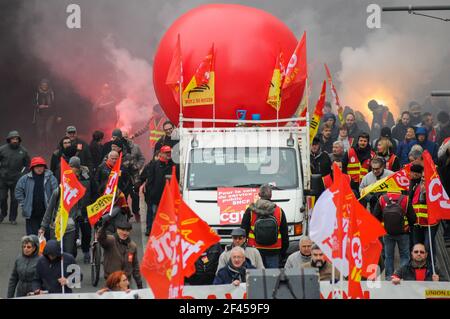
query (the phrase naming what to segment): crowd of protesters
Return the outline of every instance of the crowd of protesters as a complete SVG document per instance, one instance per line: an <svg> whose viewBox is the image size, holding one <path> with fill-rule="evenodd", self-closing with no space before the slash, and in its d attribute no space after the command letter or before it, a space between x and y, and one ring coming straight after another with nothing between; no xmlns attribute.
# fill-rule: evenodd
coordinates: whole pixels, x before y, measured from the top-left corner
<svg viewBox="0 0 450 319"><path fill-rule="evenodd" d="M146 165L140 148L128 133L119 129L112 130L111 139L104 144L105 134L101 129L93 132L90 144L78 137L76 126L69 125L52 153L49 167L44 154L30 158L18 131L11 131L6 138L6 144L0 147L0 224L8 215L8 195L9 199L9 222L15 226L19 205L26 223L20 256L16 260L11 276L7 296L11 297L46 292L72 292L68 285L68 266L76 263L79 236L84 263L90 263L90 250L92 231L86 208L103 194L111 171L121 155L121 171L115 205L119 211L117 222L113 224L105 217L98 231L98 240L104 251L104 272L107 285L99 293L107 291L129 291L131 279L135 281L138 288L142 287L136 244L130 238L132 215L136 223L142 222L139 194L141 188L147 205L145 235L149 237L166 179L175 164L171 158L172 147L178 142L170 138L175 126L167 120L162 127L164 132L156 143L153 156ZM382 240L384 248L380 264L385 270L386 279L398 284L402 280L442 280L437 269L430 274L431 255L436 256L435 238L439 224L431 225L431 232L427 232L428 222L424 186L422 152L427 149L438 168L445 189L450 195L450 118L448 112L440 111L436 116L438 124L434 126L434 115L423 111L417 102L411 102L407 111L402 112L396 124L389 108L371 100L367 106L373 113L372 126L368 125L361 112L345 107L342 124L337 114L333 114L329 103L325 108L318 134L312 141L310 160L312 174L321 174L326 189L333 180L332 164L337 163L348 176L353 191L358 198L362 189L412 163L410 189L403 194L391 193L371 193L361 201L375 217L384 222L388 233ZM259 200L249 206L243 217L241 228L233 229L232 244L223 248L219 245L211 246L196 263L196 273L185 281L191 284L239 284L246 280L245 269L280 268L318 268L320 280L331 280L332 267L320 248L305 236L299 242L299 250L290 256L286 255L289 244L287 223L284 211L271 200L271 188L268 184L260 186ZM60 206L60 159L65 159L86 190L85 196L70 210L67 229L63 238L63 251L55 239L54 220ZM39 136L44 146L51 142L48 137L54 133L46 123L57 115L53 105L54 96L47 81L43 81L37 95L36 120L39 124ZM401 230L388 229L384 211L394 201L405 214ZM394 249L397 244L400 254L400 269L394 270ZM45 249L40 251L40 241L44 236L47 240ZM449 236L449 226L444 222L444 236ZM63 273L56 265L64 261Z"/></svg>

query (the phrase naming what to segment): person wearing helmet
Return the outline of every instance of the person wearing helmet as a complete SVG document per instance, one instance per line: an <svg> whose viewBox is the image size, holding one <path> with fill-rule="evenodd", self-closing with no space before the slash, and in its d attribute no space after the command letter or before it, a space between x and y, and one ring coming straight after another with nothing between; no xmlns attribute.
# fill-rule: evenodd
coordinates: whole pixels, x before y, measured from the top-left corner
<svg viewBox="0 0 450 319"><path fill-rule="evenodd" d="M38 235L39 228L52 194L58 187L58 182L53 174L47 167L46 161L41 157L35 157L31 159L30 172L20 178L17 183L15 190L15 196L22 210L22 214L26 222L26 234L29 235L33 234ZM45 237L49 238L49 233L47 233Z"/></svg>
<svg viewBox="0 0 450 319"><path fill-rule="evenodd" d="M171 174L172 168L175 165L171 158L171 147L167 145L163 145L160 150L159 156L157 160L151 160L144 168L139 177L139 182L135 185L135 189L138 189L144 183L144 193L147 206L147 212L146 237L150 234L153 221L155 215L165 186L166 176Z"/></svg>
<svg viewBox="0 0 450 319"><path fill-rule="evenodd" d="M27 151L21 144L21 138L18 131L11 131L6 138L6 144L0 147L0 207L1 205L0 224L8 214L8 195L10 196L9 219L10 223L15 225L16 223L18 204L14 194L14 192L18 179L27 171L30 161L30 159Z"/></svg>

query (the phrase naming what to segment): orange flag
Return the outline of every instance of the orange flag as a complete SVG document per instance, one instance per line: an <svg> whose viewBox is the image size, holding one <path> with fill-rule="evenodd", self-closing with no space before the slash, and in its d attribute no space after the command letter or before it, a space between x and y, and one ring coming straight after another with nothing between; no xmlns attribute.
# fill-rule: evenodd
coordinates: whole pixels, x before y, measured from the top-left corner
<svg viewBox="0 0 450 319"><path fill-rule="evenodd" d="M182 199L179 190L174 168L173 168L171 181L166 183L147 246L141 265L141 271L153 291L155 298L181 298L184 284L184 277L188 277L195 272L195 262L207 248L219 241L220 237L202 220L194 213Z"/></svg>
<svg viewBox="0 0 450 319"><path fill-rule="evenodd" d="M378 238L387 234L384 228L378 220L369 212L363 207L352 193L351 206L349 220L346 250L346 255L349 262L348 291L348 296L352 298L363 298L363 294L360 283L362 277L367 277L373 273L377 267L382 248L381 243Z"/></svg>
<svg viewBox="0 0 450 319"><path fill-rule="evenodd" d="M335 105L337 106L338 114L339 119L341 123L344 121L343 116L343 108L340 103L339 97L338 96L337 91L332 81L332 78L331 73L326 63L324 64L327 76L328 81L331 89L332 94L335 100Z"/></svg>
<svg viewBox="0 0 450 319"><path fill-rule="evenodd" d="M422 155L424 160L424 169L426 193L427 206L428 216L428 220L430 225L436 224L439 220L446 219L450 219L450 201L449 197L444 188L442 184L431 156L426 149Z"/></svg>
<svg viewBox="0 0 450 319"><path fill-rule="evenodd" d="M312 143L313 139L316 135L317 134L320 122L320 119L323 115L323 109L325 104L326 92L326 81L323 81L321 92L320 96L317 102L313 116L310 123L310 142Z"/></svg>
<svg viewBox="0 0 450 319"><path fill-rule="evenodd" d="M282 87L282 91L281 95L283 99L289 98L292 89L298 90L299 88L302 93L305 88L305 84L307 76L307 61L306 38L306 33L305 31L302 37L290 59L288 65L286 69L285 76ZM303 92L301 95L303 96Z"/></svg>
<svg viewBox="0 0 450 319"><path fill-rule="evenodd" d="M86 189L79 181L76 175L63 157L61 157L61 172L60 199L60 203L55 221L55 235L57 240L60 241L64 234L67 227L68 220L70 211L77 202L85 195Z"/></svg>
<svg viewBox="0 0 450 319"><path fill-rule="evenodd" d="M166 80L166 85L170 86L175 100L180 104L180 85L183 86L183 74L182 59L180 39L180 35L178 34L177 42L176 45L168 72Z"/></svg>

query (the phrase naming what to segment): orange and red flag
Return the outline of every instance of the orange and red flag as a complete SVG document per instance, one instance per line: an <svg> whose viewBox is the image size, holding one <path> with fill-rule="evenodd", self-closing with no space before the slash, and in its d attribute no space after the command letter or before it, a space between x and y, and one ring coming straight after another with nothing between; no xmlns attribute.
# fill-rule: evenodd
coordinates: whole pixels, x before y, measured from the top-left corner
<svg viewBox="0 0 450 319"><path fill-rule="evenodd" d="M281 95L283 100L289 98L292 89L299 90L303 93L307 76L307 61L306 38L306 32L304 32L302 37L290 59L288 65L286 69L285 76L282 87L281 91L282 91Z"/></svg>
<svg viewBox="0 0 450 319"><path fill-rule="evenodd" d="M64 234L66 230L70 211L73 207L84 195L86 191L85 187L80 183L76 175L63 157L61 157L61 163L60 161L61 171L60 198L60 203L56 218L55 219L55 235L57 240L60 241Z"/></svg>

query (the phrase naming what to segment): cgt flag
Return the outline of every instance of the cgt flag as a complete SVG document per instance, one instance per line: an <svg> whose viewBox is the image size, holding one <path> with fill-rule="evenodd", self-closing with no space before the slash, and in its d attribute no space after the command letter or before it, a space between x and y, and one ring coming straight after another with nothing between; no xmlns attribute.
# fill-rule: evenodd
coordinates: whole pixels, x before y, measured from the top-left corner
<svg viewBox="0 0 450 319"><path fill-rule="evenodd" d="M376 271L379 257L381 252L381 245L378 238L386 234L383 227L358 201L351 190L348 179L340 171L336 164L334 168L335 176L332 186L323 192L316 204L312 214L310 226L310 237L322 249L324 253L333 264L344 276L349 276L349 292L353 298L361 297L359 285L361 277L368 277Z"/></svg>
<svg viewBox="0 0 450 319"><path fill-rule="evenodd" d="M321 93L316 105L314 113L312 119L310 123L310 138L311 144L313 139L316 135L318 131L319 126L321 117L323 116L323 109L325 104L326 90L326 81L323 81Z"/></svg>
<svg viewBox="0 0 450 319"><path fill-rule="evenodd" d="M183 92L183 107L206 105L213 105L215 97L215 83L213 63L214 61L214 44L213 44L208 54L200 64L197 69L195 74L192 78L189 83L186 87Z"/></svg>
<svg viewBox="0 0 450 319"><path fill-rule="evenodd" d="M449 197L444 188L437 172L436 167L428 151L426 149L422 155L424 162L424 171L425 179L426 195L428 216L430 225L436 224L440 220L444 219L446 220L450 219L450 201Z"/></svg>
<svg viewBox="0 0 450 319"><path fill-rule="evenodd" d="M291 90L299 90L303 93L305 86L307 75L307 61L306 38L306 32L304 32L302 37L290 59L287 67L286 68L285 77L282 85L281 94L283 100L289 98Z"/></svg>
<svg viewBox="0 0 450 319"><path fill-rule="evenodd" d="M371 193L388 192L399 192L404 191L409 189L410 179L410 168L412 164L406 164L404 168L372 184L361 190L360 195L360 199L364 198L367 194Z"/></svg>
<svg viewBox="0 0 450 319"><path fill-rule="evenodd" d="M166 183L144 256L141 265L141 271L151 288L156 298L161 299L182 297L182 293L184 282L184 277L188 277L195 272L195 262L207 248L219 241L220 237L188 207L181 197L176 179L175 170L173 170L171 181Z"/></svg>
<svg viewBox="0 0 450 319"><path fill-rule="evenodd" d="M105 190L103 194L95 203L88 206L87 209L88 219L91 226L94 226L103 215L110 210L113 198L113 194L117 191L118 184L121 173L122 154L121 152L118 160L117 160L110 173L106 186ZM120 203L124 201L120 197L124 197L122 192L118 199ZM123 206L123 202L119 205Z"/></svg>
<svg viewBox="0 0 450 319"><path fill-rule="evenodd" d="M60 196L60 202L59 207L55 221L55 234L57 241L61 241L62 236L63 237L66 230L70 211L73 207L84 195L86 191L85 187L80 183L76 175L63 157L61 157L61 173Z"/></svg>

